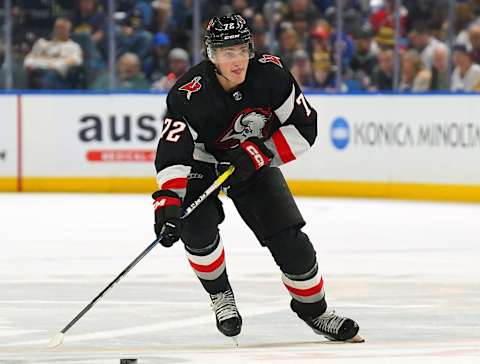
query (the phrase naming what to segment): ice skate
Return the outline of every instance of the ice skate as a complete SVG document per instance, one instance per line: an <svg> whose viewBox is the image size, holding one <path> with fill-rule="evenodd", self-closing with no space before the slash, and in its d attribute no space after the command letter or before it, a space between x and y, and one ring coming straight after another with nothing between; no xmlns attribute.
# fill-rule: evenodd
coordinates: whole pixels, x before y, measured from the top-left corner
<svg viewBox="0 0 480 364"><path fill-rule="evenodd" d="M233 293L230 288L225 291L210 295L212 302L212 308L215 313L216 319L216 324L219 331L226 336L232 337L235 345L238 346L238 344L235 337L239 335L241 331L242 319L237 309Z"/></svg>
<svg viewBox="0 0 480 364"><path fill-rule="evenodd" d="M365 341L359 334L358 336L359 327L356 322L349 318L343 317L335 314L335 311L328 311L316 317L303 316L296 311L294 307L294 303L292 300L292 309L306 324L312 328L314 332L327 338L332 341L340 341L356 343L360 343Z"/></svg>

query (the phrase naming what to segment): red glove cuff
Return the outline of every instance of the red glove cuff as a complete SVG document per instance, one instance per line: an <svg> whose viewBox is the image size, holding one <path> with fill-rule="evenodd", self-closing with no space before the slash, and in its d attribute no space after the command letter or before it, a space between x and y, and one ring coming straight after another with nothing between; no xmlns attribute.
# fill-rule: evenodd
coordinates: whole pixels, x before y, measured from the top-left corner
<svg viewBox="0 0 480 364"><path fill-rule="evenodd" d="M181 202L180 198L167 196L159 196L161 197L157 197L153 203L154 209L155 211L160 208L163 208L169 206L181 206Z"/></svg>

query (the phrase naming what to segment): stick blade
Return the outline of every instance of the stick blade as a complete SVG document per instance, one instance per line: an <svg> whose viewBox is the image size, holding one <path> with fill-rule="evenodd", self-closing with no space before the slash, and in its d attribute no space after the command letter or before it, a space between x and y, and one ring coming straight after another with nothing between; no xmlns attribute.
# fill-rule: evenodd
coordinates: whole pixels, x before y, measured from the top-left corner
<svg viewBox="0 0 480 364"><path fill-rule="evenodd" d="M52 338L48 344L49 349L50 348L54 348L58 347L62 345L64 340L64 334L60 332L61 333L58 333L53 337Z"/></svg>

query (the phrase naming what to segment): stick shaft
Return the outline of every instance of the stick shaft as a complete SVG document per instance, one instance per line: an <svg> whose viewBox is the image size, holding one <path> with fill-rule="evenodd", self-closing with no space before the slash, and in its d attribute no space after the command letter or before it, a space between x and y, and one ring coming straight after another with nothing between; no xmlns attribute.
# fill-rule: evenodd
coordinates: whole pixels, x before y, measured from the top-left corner
<svg viewBox="0 0 480 364"><path fill-rule="evenodd" d="M74 319L69 322L60 332L64 334L87 312L95 305L97 301L101 299L105 293L111 289L116 284L139 262L162 240L162 235L156 239L143 251L105 288L81 311L77 315ZM182 216L182 219L187 217L192 212L212 193L223 184L228 177L233 173L235 167L231 166L213 182L211 186L206 189L191 205L186 208Z"/></svg>

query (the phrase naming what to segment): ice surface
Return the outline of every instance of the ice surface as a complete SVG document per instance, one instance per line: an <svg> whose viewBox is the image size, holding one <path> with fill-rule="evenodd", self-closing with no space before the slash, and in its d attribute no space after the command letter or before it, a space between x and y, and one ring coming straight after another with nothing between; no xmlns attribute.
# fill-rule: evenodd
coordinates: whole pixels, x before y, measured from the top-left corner
<svg viewBox="0 0 480 364"><path fill-rule="evenodd" d="M267 250L261 247L243 224L230 201L223 200L228 219L221 225L229 274L244 321L238 348L217 332L208 299L187 263L181 243L169 249L157 247L74 326L66 333L64 345L54 351L45 347L50 340L153 240L151 201L148 195L28 194L0 194L0 364L34 363L99 364L119 363L120 358L138 358L138 364L157 363L357 363L419 363L456 364L480 362L480 205L402 202L393 201L324 199L297 199L308 225L305 229L316 248L330 306L339 313L356 319L367 342L363 344L331 343L316 335L288 309L289 297L281 282L279 272Z"/></svg>

